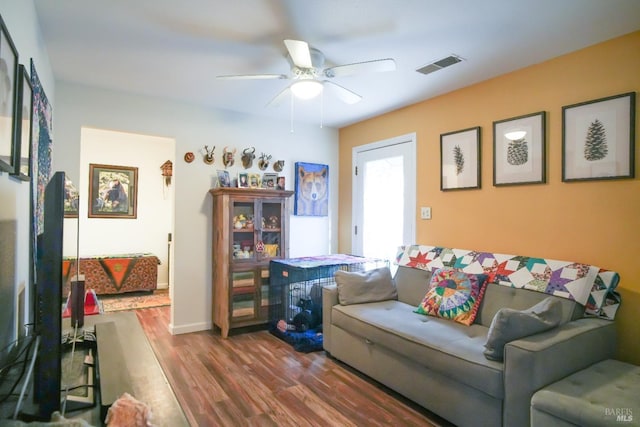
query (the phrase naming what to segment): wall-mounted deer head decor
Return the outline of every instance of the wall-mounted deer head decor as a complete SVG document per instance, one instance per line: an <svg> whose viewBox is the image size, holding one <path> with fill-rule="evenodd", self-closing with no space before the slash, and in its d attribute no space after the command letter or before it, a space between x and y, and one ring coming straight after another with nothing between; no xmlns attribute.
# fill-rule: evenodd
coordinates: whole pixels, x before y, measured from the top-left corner
<svg viewBox="0 0 640 427"><path fill-rule="evenodd" d="M259 159L258 164L259 169L263 171L267 169L269 165L270 159L273 157L270 155L265 154L267 153L261 153L261 155Z"/></svg>
<svg viewBox="0 0 640 427"><path fill-rule="evenodd" d="M236 148L232 148L234 149L232 151L228 150L228 146L225 146L223 150L223 156L222 160L225 167L225 168L232 167L235 161L234 157L237 150Z"/></svg>
<svg viewBox="0 0 640 427"><path fill-rule="evenodd" d="M203 155L205 163L209 165L213 164L215 160L214 155L214 151L216 147L214 146L210 149L206 144L204 148L205 152Z"/></svg>
<svg viewBox="0 0 640 427"><path fill-rule="evenodd" d="M241 158L242 162L244 168L247 169L251 168L253 161L255 158L255 147L251 147L243 150Z"/></svg>

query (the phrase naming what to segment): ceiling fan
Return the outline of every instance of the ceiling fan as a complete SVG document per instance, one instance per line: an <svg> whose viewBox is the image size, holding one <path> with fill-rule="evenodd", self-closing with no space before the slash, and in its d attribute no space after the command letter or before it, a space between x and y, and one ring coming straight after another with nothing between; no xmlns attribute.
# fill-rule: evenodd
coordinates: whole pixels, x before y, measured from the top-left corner
<svg viewBox="0 0 640 427"><path fill-rule="evenodd" d="M320 94L325 87L329 88L339 99L348 104L358 103L362 99L360 95L327 79L367 72L376 72L393 71L397 68L395 62L392 58L378 59L324 68L325 57L321 51L309 46L307 42L287 39L284 43L288 52L287 58L291 66L291 74L261 74L227 75L216 76L220 79L285 79L294 80L291 84L274 97L266 106L274 106L280 103L290 93L301 99L310 99Z"/></svg>

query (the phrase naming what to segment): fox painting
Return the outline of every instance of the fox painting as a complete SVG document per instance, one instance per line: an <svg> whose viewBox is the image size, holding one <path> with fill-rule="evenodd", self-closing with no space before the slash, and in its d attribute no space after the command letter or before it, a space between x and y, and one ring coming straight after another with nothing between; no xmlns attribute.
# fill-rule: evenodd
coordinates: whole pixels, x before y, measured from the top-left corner
<svg viewBox="0 0 640 427"><path fill-rule="evenodd" d="M296 165L296 194L295 214L306 216L328 216L328 189L329 185L328 178L328 166L324 165L298 162Z"/></svg>

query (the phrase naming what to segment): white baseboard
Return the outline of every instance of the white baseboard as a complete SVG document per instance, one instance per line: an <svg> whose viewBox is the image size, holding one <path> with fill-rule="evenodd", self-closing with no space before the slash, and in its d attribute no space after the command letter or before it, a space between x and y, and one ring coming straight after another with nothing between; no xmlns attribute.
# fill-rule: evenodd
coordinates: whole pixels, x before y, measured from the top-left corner
<svg viewBox="0 0 640 427"><path fill-rule="evenodd" d="M176 335L213 329L211 322L198 322L200 323L195 323L183 325L177 325L169 324L168 328L170 333L173 335Z"/></svg>

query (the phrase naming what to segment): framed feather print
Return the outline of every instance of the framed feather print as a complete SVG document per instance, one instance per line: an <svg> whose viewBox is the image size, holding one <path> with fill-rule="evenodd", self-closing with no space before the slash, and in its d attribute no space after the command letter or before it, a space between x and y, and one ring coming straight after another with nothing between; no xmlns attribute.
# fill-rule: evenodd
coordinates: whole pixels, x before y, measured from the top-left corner
<svg viewBox="0 0 640 427"><path fill-rule="evenodd" d="M477 126L472 128L441 134L440 140L441 166L441 191L472 189L481 189L480 158L481 127Z"/></svg>

